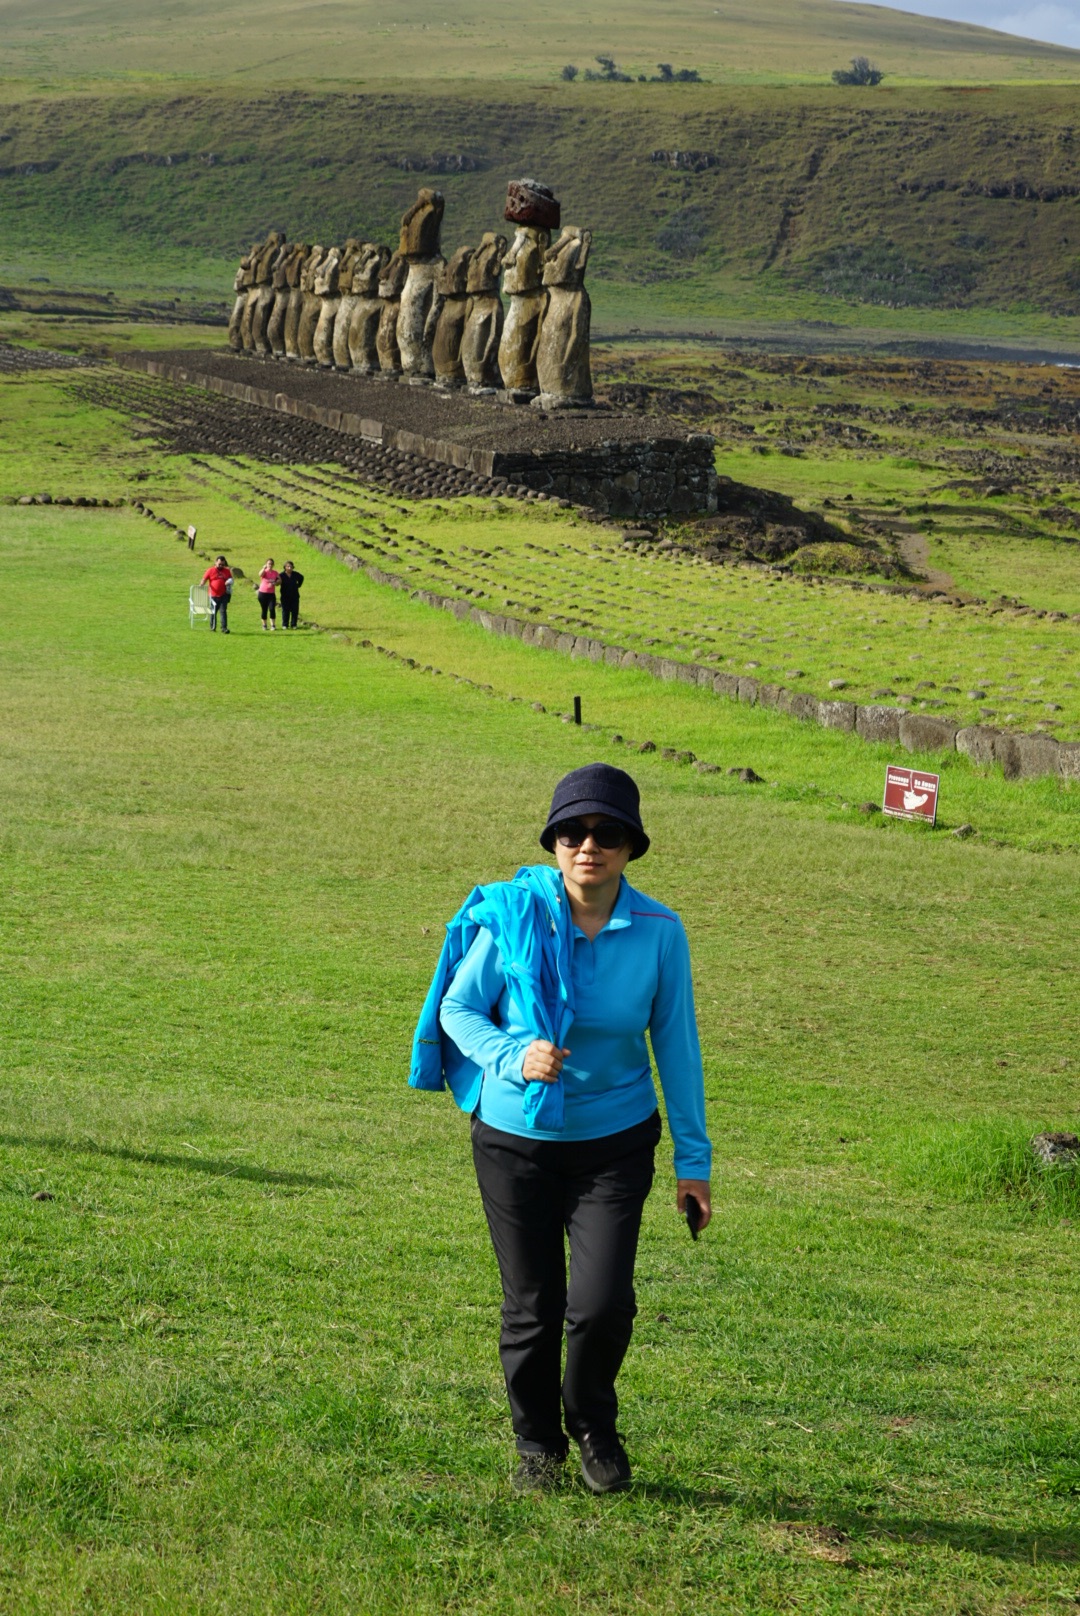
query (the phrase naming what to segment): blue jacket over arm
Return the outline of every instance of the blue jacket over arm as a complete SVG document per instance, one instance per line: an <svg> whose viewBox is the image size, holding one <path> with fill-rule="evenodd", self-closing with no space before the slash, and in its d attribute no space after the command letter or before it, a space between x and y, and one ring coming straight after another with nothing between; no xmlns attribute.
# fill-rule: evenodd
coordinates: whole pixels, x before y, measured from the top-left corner
<svg viewBox="0 0 1080 1616"><path fill-rule="evenodd" d="M477 1110L484 1121L503 1131L543 1138L582 1139L602 1137L648 1119L657 1105L645 1033L651 1040L674 1144L676 1174L683 1178L709 1178L712 1152L705 1126L703 1073L694 1010L688 943L680 920L671 910L637 892L624 878L611 918L593 941L571 923L559 872L539 865L518 875L558 884L561 898L559 937L552 944L562 984L553 1020L549 998L548 1030L538 1030L519 987L525 957L483 917L488 896L516 883L477 890L466 906L475 929L454 933L459 957L438 970L417 1032L435 1041L413 1047L435 1052L449 1044L446 1078L463 1110ZM558 1085L526 1084L521 1072L525 1051L537 1036L571 1049ZM525 1103L528 1091L538 1091L543 1111L534 1102L531 1117ZM440 1079L418 1081L414 1059L413 1086L441 1087ZM557 1103L548 1110L546 1090L560 1090ZM431 1032L431 1010L442 1034ZM562 1106L561 1127L551 1116Z"/></svg>

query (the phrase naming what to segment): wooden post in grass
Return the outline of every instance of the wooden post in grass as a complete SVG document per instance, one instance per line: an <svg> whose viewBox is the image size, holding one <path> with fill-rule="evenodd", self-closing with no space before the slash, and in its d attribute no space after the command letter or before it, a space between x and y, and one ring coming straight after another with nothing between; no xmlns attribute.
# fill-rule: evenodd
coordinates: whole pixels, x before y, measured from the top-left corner
<svg viewBox="0 0 1080 1616"><path fill-rule="evenodd" d="M582 721L581 706L581 696L575 695L573 699L573 711L574 723L580 726Z"/></svg>

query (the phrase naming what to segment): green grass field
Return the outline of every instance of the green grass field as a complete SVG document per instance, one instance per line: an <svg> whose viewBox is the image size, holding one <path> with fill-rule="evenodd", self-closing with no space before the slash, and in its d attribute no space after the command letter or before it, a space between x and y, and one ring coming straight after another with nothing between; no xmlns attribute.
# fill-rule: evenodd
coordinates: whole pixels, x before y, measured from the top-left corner
<svg viewBox="0 0 1080 1616"><path fill-rule="evenodd" d="M133 511L0 506L7 599L0 677L3 700L0 1213L4 1254L0 1295L0 1608L14 1612L612 1612L962 1614L1055 1613L1079 1602L1075 1182L1031 1173L1023 1144L1040 1127L1075 1128L1076 793L1050 780L1007 784L954 758L944 773L942 831L882 823L842 807L878 791L885 754L838 734L485 636L288 540L306 580L303 613L329 632L266 636L241 585L229 644L187 624L186 589L205 563ZM469 887L535 858L538 820L559 773L595 756L626 762L613 730L756 766L770 784L751 788L647 756L633 758L654 842L640 884L683 913L691 936L717 1169L717 1219L696 1247L676 1218L667 1156L647 1213L622 1419L640 1478L633 1495L600 1503L578 1490L526 1501L509 1493L512 1457L495 1348L499 1296L460 1119L449 1100L405 1088L409 1036L446 920ZM143 496L250 572L282 543L281 526L190 480L192 468L49 378L0 381L0 490ZM533 512L484 510L455 519L487 549L581 534ZM576 691L602 729L583 735L553 717ZM421 536L455 520L414 506L407 527ZM416 669L361 646L364 638L414 658ZM948 835L962 817L980 829L968 842Z"/></svg>

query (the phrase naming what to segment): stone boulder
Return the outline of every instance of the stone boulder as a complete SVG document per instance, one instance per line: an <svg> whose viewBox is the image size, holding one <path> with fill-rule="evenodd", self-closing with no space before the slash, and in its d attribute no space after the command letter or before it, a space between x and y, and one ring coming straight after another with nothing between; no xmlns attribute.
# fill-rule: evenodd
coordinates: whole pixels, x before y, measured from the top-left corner
<svg viewBox="0 0 1080 1616"><path fill-rule="evenodd" d="M981 767L988 767L994 762L994 743L999 732L992 727L980 725L961 728L957 731L955 742L956 750L965 755L974 763Z"/></svg>
<svg viewBox="0 0 1080 1616"><path fill-rule="evenodd" d="M899 743L901 718L905 716L903 709L872 705L866 706L859 705L856 710L855 730L863 740L874 742Z"/></svg>
<svg viewBox="0 0 1080 1616"><path fill-rule="evenodd" d="M924 714L905 712L899 724L899 742L907 751L954 751L958 726L950 721Z"/></svg>

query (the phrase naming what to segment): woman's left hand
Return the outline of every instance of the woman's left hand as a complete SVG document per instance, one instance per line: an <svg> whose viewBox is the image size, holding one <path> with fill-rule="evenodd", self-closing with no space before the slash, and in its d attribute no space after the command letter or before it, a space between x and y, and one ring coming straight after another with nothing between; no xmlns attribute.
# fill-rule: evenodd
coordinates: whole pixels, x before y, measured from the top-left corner
<svg viewBox="0 0 1080 1616"><path fill-rule="evenodd" d="M693 1196L701 1210L699 1229L703 1230L710 1222L712 1213L710 1181L704 1180L680 1179L677 1182L677 1209L680 1215L685 1215L687 1194Z"/></svg>

